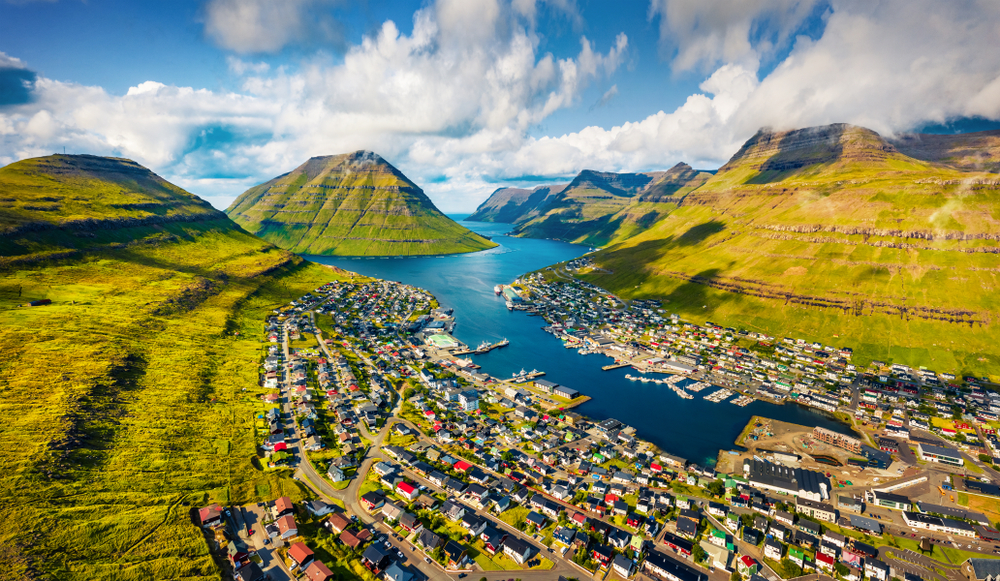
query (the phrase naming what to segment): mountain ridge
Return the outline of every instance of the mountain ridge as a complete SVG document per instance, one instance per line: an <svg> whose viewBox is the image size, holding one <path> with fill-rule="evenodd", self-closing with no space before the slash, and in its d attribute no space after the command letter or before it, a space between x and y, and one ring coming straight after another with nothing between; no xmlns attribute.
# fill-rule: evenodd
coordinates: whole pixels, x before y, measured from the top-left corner
<svg viewBox="0 0 1000 581"><path fill-rule="evenodd" d="M362 150L346 154L313 157L295 169L247 190L227 208L226 213L247 230L283 248L302 254L380 256L445 254L479 251L496 245L459 225L439 211L421 189L397 169L374 152Z"/></svg>

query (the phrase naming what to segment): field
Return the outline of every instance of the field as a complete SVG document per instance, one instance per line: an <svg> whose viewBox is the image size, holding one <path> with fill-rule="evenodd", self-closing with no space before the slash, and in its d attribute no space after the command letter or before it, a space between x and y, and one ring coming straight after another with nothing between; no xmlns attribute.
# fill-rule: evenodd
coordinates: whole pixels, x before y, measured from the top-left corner
<svg viewBox="0 0 1000 581"><path fill-rule="evenodd" d="M17 500L0 504L0 578L119 579L218 579L220 572L191 516L193 510L210 502L244 503L286 495L301 499L306 491L290 479L261 471L256 455L253 413L262 411L256 371L262 354L263 318L270 310L338 276L334 271L302 262L224 223L173 223L159 228L175 241L107 249L72 260L36 262L3 272L0 290L0 411L5 419L0 428L5 445L0 455L2 497ZM17 306L40 297L53 300L50 306L29 308Z"/></svg>

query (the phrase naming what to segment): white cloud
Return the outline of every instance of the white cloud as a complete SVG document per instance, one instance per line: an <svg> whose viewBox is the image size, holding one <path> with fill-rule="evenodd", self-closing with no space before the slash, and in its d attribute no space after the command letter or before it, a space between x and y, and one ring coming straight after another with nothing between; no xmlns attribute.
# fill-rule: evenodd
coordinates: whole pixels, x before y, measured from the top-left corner
<svg viewBox="0 0 1000 581"><path fill-rule="evenodd" d="M735 2L731 0L650 0L649 19L659 18L661 48L671 57L675 70L682 71L698 68L709 68L721 63L736 63L749 67L756 67L761 60L787 44L790 38L812 12L818 0L746 0Z"/></svg>
<svg viewBox="0 0 1000 581"><path fill-rule="evenodd" d="M61 150L129 156L221 206L250 185L292 169L310 156L364 149L376 150L421 185L443 210L471 209L502 181L529 175L569 176L583 169L632 170L666 168L681 160L701 168L723 164L759 126L801 127L834 122L857 123L884 133L909 129L922 122L971 115L1000 119L1000 52L992 49L1000 33L1000 5L990 0L965 0L943 3L936 0L831 0L821 36L781 39L799 27L800 13L813 3L763 0L726 17L688 10L662 18L705 32L705 40L679 31L675 66L713 66L698 89L679 107L610 128L588 127L560 136L529 136L555 111L578 105L586 87L619 71L631 48L624 33L611 46L597 47L584 36L573 56L544 54L532 23L534 2L481 0L476 4L445 0L417 12L409 35L388 21L335 61L319 55L293 69L271 69L263 63L230 58L227 65L243 82L237 93L168 86L151 79L116 97L101 89L39 78L32 85L32 98L0 109L0 163ZM782 41L788 56L762 76L760 63ZM601 100L628 98L620 82L607 91ZM24 69L24 63L0 53L0 67ZM755 34L762 17L778 32Z"/></svg>
<svg viewBox="0 0 1000 581"><path fill-rule="evenodd" d="M331 4L330 0L208 0L205 6L205 33L221 47L240 53L268 53L275 52L291 44L306 44L316 37L328 41L340 39L338 28L333 20L326 16L317 16L317 9L326 4Z"/></svg>

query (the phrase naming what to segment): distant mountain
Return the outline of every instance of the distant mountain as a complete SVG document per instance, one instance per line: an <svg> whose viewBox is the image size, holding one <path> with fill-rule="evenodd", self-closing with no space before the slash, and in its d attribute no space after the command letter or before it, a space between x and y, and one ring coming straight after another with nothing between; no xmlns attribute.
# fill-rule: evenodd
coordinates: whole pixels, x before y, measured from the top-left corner
<svg viewBox="0 0 1000 581"><path fill-rule="evenodd" d="M779 132L761 129L712 177L677 200L676 207L645 228L594 255L598 266L610 272L585 275L588 280L630 298L661 298L668 309L697 320L703 318L778 336L791 335L830 344L850 344L861 362L874 359L971 372L1000 372L1000 307L994 299L1000 265L1000 175L976 170L995 158L996 134L906 137L890 143L870 129L842 124Z"/></svg>
<svg viewBox="0 0 1000 581"><path fill-rule="evenodd" d="M566 188L567 184L541 185L530 190L517 188L500 188L494 191L488 199L481 204L467 220L484 222L515 223L531 213L544 209L552 198Z"/></svg>
<svg viewBox="0 0 1000 581"><path fill-rule="evenodd" d="M447 254L477 251L495 246L495 244L461 226L440 212L418 186L378 155L367 150L353 153L312 158L294 170L248 190L236 199L225 212L235 221L251 232L281 247L296 253L323 255L393 256Z"/></svg>
<svg viewBox="0 0 1000 581"><path fill-rule="evenodd" d="M516 235L540 238L551 238L587 244L602 245L627 237L649 226L672 209L681 197L707 180L711 174L694 170L688 165L681 163L667 171L640 173L617 173L586 170L579 173L569 184L557 186L540 186L532 190L505 188L497 190L469 219L513 223Z"/></svg>

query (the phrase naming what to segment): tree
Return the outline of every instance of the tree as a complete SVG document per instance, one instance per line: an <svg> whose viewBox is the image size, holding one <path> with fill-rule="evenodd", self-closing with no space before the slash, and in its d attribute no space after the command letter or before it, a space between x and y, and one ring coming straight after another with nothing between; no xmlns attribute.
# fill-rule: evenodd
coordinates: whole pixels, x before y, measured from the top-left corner
<svg viewBox="0 0 1000 581"><path fill-rule="evenodd" d="M803 572L802 568L789 559L786 558L781 560L782 577L787 578L792 578L801 576Z"/></svg>
<svg viewBox="0 0 1000 581"><path fill-rule="evenodd" d="M842 577L848 575L850 571L849 572L849 567L838 561L834 563L836 573Z"/></svg>
<svg viewBox="0 0 1000 581"><path fill-rule="evenodd" d="M708 555L704 548L700 544L696 544L693 546L692 555L696 562L702 562L706 559Z"/></svg>
<svg viewBox="0 0 1000 581"><path fill-rule="evenodd" d="M707 490L716 497L722 497L725 493L725 488L724 483L720 480L716 480L709 483L706 487Z"/></svg>
<svg viewBox="0 0 1000 581"><path fill-rule="evenodd" d="M980 461L985 463L992 464L993 462L993 458L988 455L984 453L979 453L978 457Z"/></svg>
<svg viewBox="0 0 1000 581"><path fill-rule="evenodd" d="M742 581L742 577L737 571L733 571L730 577L730 581Z"/></svg>

